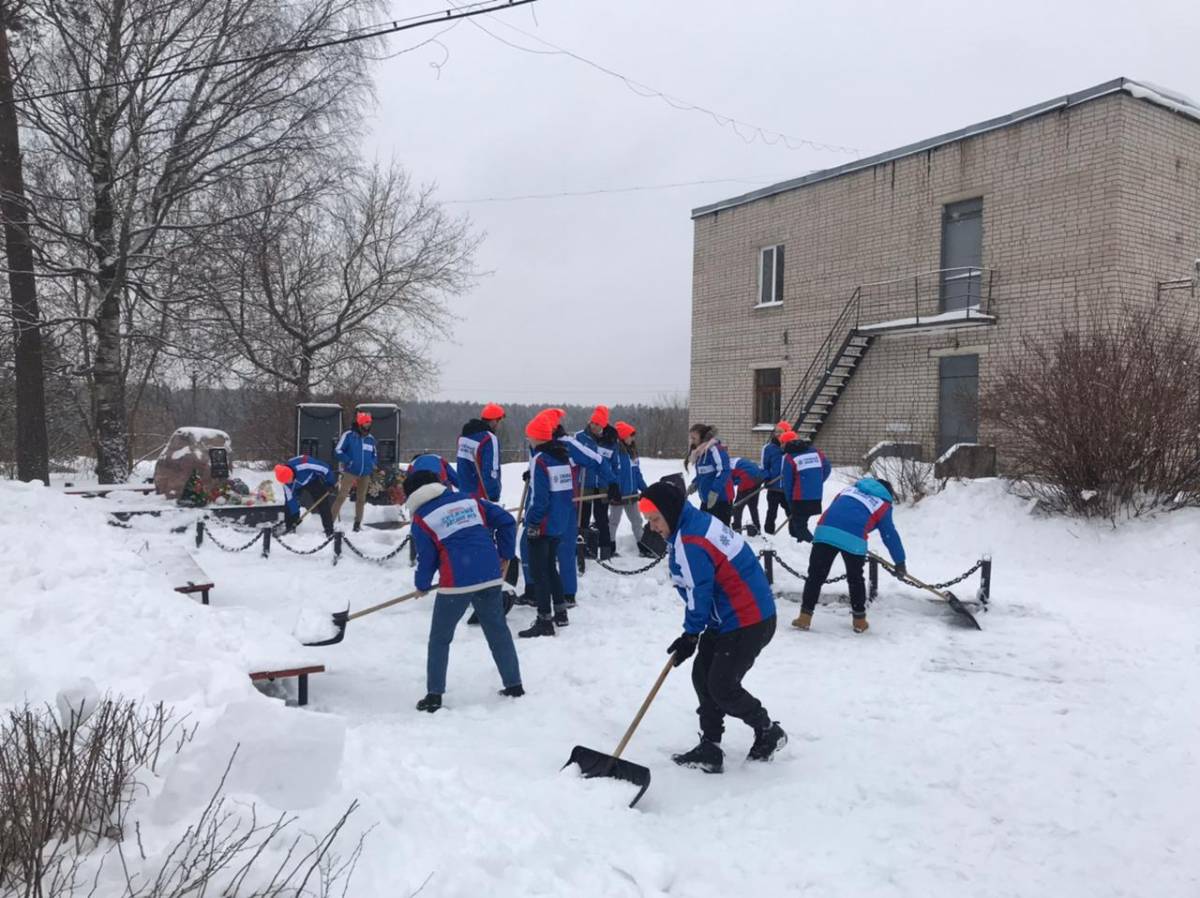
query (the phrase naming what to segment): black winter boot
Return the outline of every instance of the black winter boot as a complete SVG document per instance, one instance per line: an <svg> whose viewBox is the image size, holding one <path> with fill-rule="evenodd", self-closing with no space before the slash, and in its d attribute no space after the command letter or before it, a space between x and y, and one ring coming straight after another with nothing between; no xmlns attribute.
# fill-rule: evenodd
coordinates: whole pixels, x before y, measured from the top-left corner
<svg viewBox="0 0 1200 898"><path fill-rule="evenodd" d="M776 720L767 729L756 732L753 744L747 756L748 761L767 761L771 760L776 751L786 746L788 740L785 732Z"/></svg>
<svg viewBox="0 0 1200 898"><path fill-rule="evenodd" d="M535 607L537 606L537 597L531 593L527 588L516 600L516 604L524 606Z"/></svg>
<svg viewBox="0 0 1200 898"><path fill-rule="evenodd" d="M576 594L564 594L564 604L567 609L574 609L577 605L576 598Z"/></svg>
<svg viewBox="0 0 1200 898"><path fill-rule="evenodd" d="M442 698L441 694L429 693L415 705L417 710L432 713L438 711L442 706Z"/></svg>
<svg viewBox="0 0 1200 898"><path fill-rule="evenodd" d="M520 683L515 685L506 687L498 692L499 695L509 697L524 697L525 691Z"/></svg>
<svg viewBox="0 0 1200 898"><path fill-rule="evenodd" d="M361 523L357 521L353 525L353 532L357 533L361 531Z"/></svg>
<svg viewBox="0 0 1200 898"><path fill-rule="evenodd" d="M719 743L711 741L702 737L697 746L687 752L672 755L672 760L679 766L699 769L707 773L721 773L723 769L723 751Z"/></svg>
<svg viewBox="0 0 1200 898"><path fill-rule="evenodd" d="M539 616L528 629L517 632L520 638L531 638L556 635L555 627L551 619L543 618Z"/></svg>
<svg viewBox="0 0 1200 898"><path fill-rule="evenodd" d="M556 627L565 627L569 625L569 621L567 609L565 606L555 611L553 622Z"/></svg>

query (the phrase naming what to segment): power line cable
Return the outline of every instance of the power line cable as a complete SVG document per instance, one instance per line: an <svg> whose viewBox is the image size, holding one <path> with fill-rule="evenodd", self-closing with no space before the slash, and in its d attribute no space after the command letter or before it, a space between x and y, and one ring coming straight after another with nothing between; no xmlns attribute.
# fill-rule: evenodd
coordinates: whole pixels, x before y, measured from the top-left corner
<svg viewBox="0 0 1200 898"><path fill-rule="evenodd" d="M644 98L657 98L678 110L704 114L723 128L729 128L748 145L760 139L769 146L782 144L793 150L808 148L817 151L843 153L859 156L863 153L857 148L831 144L793 136L739 119L678 97L631 78L575 52L555 44L510 23L498 22L503 26L552 49L542 50L514 43L501 37L474 20L471 24L495 40L512 48L535 55L564 55L620 81L634 94Z"/></svg>
<svg viewBox="0 0 1200 898"><path fill-rule="evenodd" d="M290 45L284 44L243 56L178 67L164 72L150 72L140 77L17 97L10 102L17 103L48 99L121 87L134 86L153 81L231 66L252 63L279 56L297 55L385 36L421 27L458 21L534 3L538 0L496 0L485 6L486 0L454 9L443 10L391 21L386 25L363 26L348 31L345 36L314 42Z"/></svg>
<svg viewBox="0 0 1200 898"><path fill-rule="evenodd" d="M785 180L785 178L759 179L731 178L718 178L650 185L639 185L610 188L600 188L568 191L500 196L481 197L469 199L455 199L442 201L443 205L479 204L582 197L675 189L688 187L732 183L751 185L760 185Z"/></svg>

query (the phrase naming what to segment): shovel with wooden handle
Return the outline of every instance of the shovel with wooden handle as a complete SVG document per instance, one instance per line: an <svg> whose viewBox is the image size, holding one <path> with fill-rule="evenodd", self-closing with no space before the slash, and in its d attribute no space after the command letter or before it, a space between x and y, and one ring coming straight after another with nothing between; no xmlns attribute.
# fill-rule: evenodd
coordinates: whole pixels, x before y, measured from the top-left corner
<svg viewBox="0 0 1200 898"><path fill-rule="evenodd" d="M613 753L608 754L579 745L575 746L563 769L572 764L578 765L584 778L604 777L622 780L638 786L638 790L628 807L633 807L647 790L651 780L651 774L648 768L625 760L621 756L675 663L675 655L671 654L657 679Z"/></svg>
<svg viewBox="0 0 1200 898"><path fill-rule="evenodd" d="M962 616L977 630L983 630L973 614L950 590L942 590L922 581L910 574L906 573L901 580L929 592L946 602L953 611ZM875 553L868 552L869 557L895 575L895 566Z"/></svg>
<svg viewBox="0 0 1200 898"><path fill-rule="evenodd" d="M429 591L437 590L436 583L427 590L415 590L359 611L352 613L348 610L332 613L332 621L337 630L335 635L325 640L309 643L304 643L305 646L314 647L326 646L340 643L344 638L348 622L376 612L400 603L419 597Z"/></svg>

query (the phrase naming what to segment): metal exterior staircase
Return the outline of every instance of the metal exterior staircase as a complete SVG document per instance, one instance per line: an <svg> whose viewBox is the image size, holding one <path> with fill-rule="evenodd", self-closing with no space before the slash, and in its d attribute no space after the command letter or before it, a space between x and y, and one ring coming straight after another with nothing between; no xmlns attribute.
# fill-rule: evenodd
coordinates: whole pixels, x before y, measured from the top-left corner
<svg viewBox="0 0 1200 898"><path fill-rule="evenodd" d="M876 338L872 335L859 333L856 329L849 329L838 350L834 353L794 422L795 431L802 438L813 442Z"/></svg>

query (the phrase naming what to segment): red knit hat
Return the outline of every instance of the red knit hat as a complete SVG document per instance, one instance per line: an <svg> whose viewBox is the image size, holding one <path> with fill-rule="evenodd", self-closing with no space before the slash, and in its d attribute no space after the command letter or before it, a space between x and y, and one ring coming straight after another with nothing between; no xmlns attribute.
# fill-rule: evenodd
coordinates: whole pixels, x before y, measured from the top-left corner
<svg viewBox="0 0 1200 898"><path fill-rule="evenodd" d="M775 429L784 432L792 431L793 425L788 420L781 420L775 425Z"/></svg>
<svg viewBox="0 0 1200 898"><path fill-rule="evenodd" d="M525 435L536 444L547 442L553 439L554 430L558 422L556 418L552 412L544 411L537 414L527 425L525 429Z"/></svg>
<svg viewBox="0 0 1200 898"><path fill-rule="evenodd" d="M355 419L356 424L362 427L371 425L373 420L371 414L367 412L357 412Z"/></svg>
<svg viewBox="0 0 1200 898"><path fill-rule="evenodd" d="M658 513L658 507L648 498L642 497L638 503L638 510L644 514Z"/></svg>
<svg viewBox="0 0 1200 898"><path fill-rule="evenodd" d="M496 420L500 420L505 417L505 413L503 407L494 403L487 403L481 411L480 418L485 421Z"/></svg>
<svg viewBox="0 0 1200 898"><path fill-rule="evenodd" d="M293 482L294 478L294 471L289 465L283 464L277 464L274 469L275 479L282 484L289 484Z"/></svg>
<svg viewBox="0 0 1200 898"><path fill-rule="evenodd" d="M618 421L615 426L619 438L622 440L628 439L636 434L636 428L624 421Z"/></svg>
<svg viewBox="0 0 1200 898"><path fill-rule="evenodd" d="M590 423L602 428L608 426L610 419L610 411L608 407L603 405L598 405L589 419Z"/></svg>
<svg viewBox="0 0 1200 898"><path fill-rule="evenodd" d="M781 444L786 444L796 440L799 438L797 433L789 429L789 430L781 434L779 438Z"/></svg>

